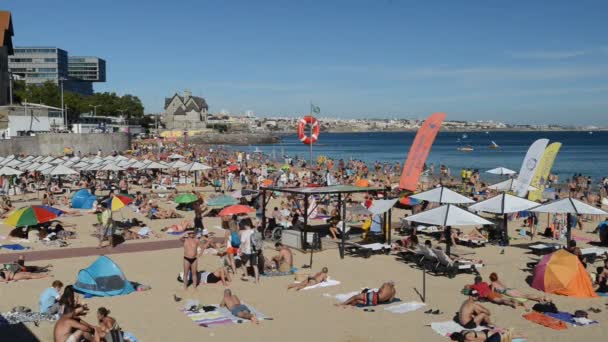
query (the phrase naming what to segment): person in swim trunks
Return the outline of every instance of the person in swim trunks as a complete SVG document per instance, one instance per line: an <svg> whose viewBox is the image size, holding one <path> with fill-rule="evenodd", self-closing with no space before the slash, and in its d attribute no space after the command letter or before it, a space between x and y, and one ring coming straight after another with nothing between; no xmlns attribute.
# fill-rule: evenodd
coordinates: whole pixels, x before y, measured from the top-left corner
<svg viewBox="0 0 608 342"><path fill-rule="evenodd" d="M493 332L487 329L479 331L469 330L463 330L463 331L454 333L449 336L452 341L475 342L493 342L510 341L514 338L525 338L525 336L518 335L513 333L511 329L503 332Z"/></svg>
<svg viewBox="0 0 608 342"><path fill-rule="evenodd" d="M327 267L323 267L323 269L319 272L312 276L310 276L304 281L297 283L289 284L287 288L288 290L294 288L298 291L308 286L316 285L325 281L327 281L328 277L328 269Z"/></svg>
<svg viewBox="0 0 608 342"><path fill-rule="evenodd" d="M493 303L501 305L507 305L516 308L518 304L515 300L510 298L506 298L502 295L493 291L487 283L483 281L481 276L476 276L474 284L465 286L465 288L476 291L481 299L485 299Z"/></svg>
<svg viewBox="0 0 608 342"><path fill-rule="evenodd" d="M255 315L251 313L251 310L246 306L242 304L239 298L235 295L233 295L230 289L224 290L224 295L222 300L220 304L221 307L226 307L234 316L245 319L250 320L255 324L259 324L259 323Z"/></svg>
<svg viewBox="0 0 608 342"><path fill-rule="evenodd" d="M492 323L490 318L491 314L489 310L480 304L476 302L479 298L479 294L476 290L472 290L469 295L469 298L462 304L458 314L458 323L467 329L474 329L481 325L491 327Z"/></svg>
<svg viewBox="0 0 608 342"><path fill-rule="evenodd" d="M345 307L350 306L375 306L379 304L389 303L393 301L395 297L396 291L393 281L382 283L380 289L376 291L365 289L360 293L353 296L344 302L340 304L335 305Z"/></svg>
<svg viewBox="0 0 608 342"><path fill-rule="evenodd" d="M272 258L272 260L275 264L276 267L279 272L286 273L290 272L293 267L293 255L290 249L286 246L279 242L275 243L275 249L280 253Z"/></svg>
<svg viewBox="0 0 608 342"><path fill-rule="evenodd" d="M189 282L188 279L191 279L195 289L198 285L198 257L210 245L210 241L208 239L203 246L199 237L196 236L194 231L189 231L179 239L184 242L183 270L183 278L184 290L187 290ZM200 254L198 251L199 245L201 248Z"/></svg>
<svg viewBox="0 0 608 342"><path fill-rule="evenodd" d="M497 273L491 273L489 277L491 283L489 284L491 289L495 292L502 295L506 295L515 298L523 298L534 301L539 302L545 302L547 298L532 295L523 293L517 289L511 288L507 288L499 279Z"/></svg>

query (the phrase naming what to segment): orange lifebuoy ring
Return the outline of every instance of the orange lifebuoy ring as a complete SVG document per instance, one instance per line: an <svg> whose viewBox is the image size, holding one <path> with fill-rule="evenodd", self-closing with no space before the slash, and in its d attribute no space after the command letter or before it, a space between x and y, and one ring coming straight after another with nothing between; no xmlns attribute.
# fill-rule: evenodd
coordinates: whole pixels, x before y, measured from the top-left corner
<svg viewBox="0 0 608 342"><path fill-rule="evenodd" d="M307 145L313 144L317 142L320 132L320 127L319 123L317 119L311 116L306 116L300 120L297 127L298 139L302 142ZM307 136L305 131L306 125L312 125L312 136Z"/></svg>

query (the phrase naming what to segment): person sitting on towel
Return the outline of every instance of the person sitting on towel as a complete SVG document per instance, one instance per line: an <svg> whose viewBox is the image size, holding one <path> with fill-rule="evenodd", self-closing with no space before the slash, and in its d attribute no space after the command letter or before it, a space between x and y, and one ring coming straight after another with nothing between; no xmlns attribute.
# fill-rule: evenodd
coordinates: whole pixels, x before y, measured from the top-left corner
<svg viewBox="0 0 608 342"><path fill-rule="evenodd" d="M469 298L462 304L459 310L458 317L458 323L467 329L475 329L480 326L485 326L492 327L492 323L490 318L491 314L489 310L477 302L479 299L479 294L476 290L472 290L469 294Z"/></svg>
<svg viewBox="0 0 608 342"><path fill-rule="evenodd" d="M225 289L223 298L220 304L220 307L226 307L234 316L245 319L250 320L255 324L259 324L259 323L256 317L247 306L243 305L240 300L236 295L233 295L230 289Z"/></svg>
<svg viewBox="0 0 608 342"><path fill-rule="evenodd" d="M301 282L297 283L289 284L287 288L288 290L294 288L298 291L306 287L311 286L318 284L319 284L328 280L328 269L327 267L323 267L321 271L312 276L307 277L307 279Z"/></svg>
<svg viewBox="0 0 608 342"><path fill-rule="evenodd" d="M484 299L496 304L503 305L507 305L516 308L517 304L516 300L504 298L503 295L497 293L493 291L490 287L488 283L482 281L482 276L476 276L474 284L465 286L466 290L467 289L473 290L477 292L480 299Z"/></svg>
<svg viewBox="0 0 608 342"><path fill-rule="evenodd" d="M375 306L379 304L388 303L392 302L395 298L396 290L393 282L389 281L382 284L378 291L375 291L368 289L363 290L362 292L353 296L341 304L337 304L335 305L345 307L348 306Z"/></svg>

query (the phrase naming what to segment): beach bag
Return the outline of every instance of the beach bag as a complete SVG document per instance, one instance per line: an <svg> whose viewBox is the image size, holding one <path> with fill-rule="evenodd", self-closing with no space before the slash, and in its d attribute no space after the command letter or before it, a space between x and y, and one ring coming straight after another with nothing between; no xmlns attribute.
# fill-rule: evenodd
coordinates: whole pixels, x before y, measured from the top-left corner
<svg viewBox="0 0 608 342"><path fill-rule="evenodd" d="M535 311L542 313L548 313L546 312L553 313L558 313L558 310L554 303L550 302L546 302L544 303L538 303L536 304L531 308Z"/></svg>
<svg viewBox="0 0 608 342"><path fill-rule="evenodd" d="M263 248L263 242L262 235L259 231L255 230L253 234L251 236L251 245L254 251L261 251Z"/></svg>
<svg viewBox="0 0 608 342"><path fill-rule="evenodd" d="M230 243L233 248L239 248L241 243L240 237L239 236L237 232L232 231L231 234L231 238Z"/></svg>

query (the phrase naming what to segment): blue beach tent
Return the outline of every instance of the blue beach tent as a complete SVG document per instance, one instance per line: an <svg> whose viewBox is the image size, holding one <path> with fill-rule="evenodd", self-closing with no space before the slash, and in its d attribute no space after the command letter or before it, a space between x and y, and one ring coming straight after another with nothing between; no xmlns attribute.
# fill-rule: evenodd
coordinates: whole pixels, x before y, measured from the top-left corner
<svg viewBox="0 0 608 342"><path fill-rule="evenodd" d="M87 189L81 189L74 193L72 200L72 208L79 209L92 209L95 201L96 201L96 196L91 194Z"/></svg>
<svg viewBox="0 0 608 342"><path fill-rule="evenodd" d="M96 261L87 268L79 271L76 282L73 288L81 293L104 297L130 294L135 291L133 285L129 282L124 274L118 266L109 258L105 256L100 256Z"/></svg>

